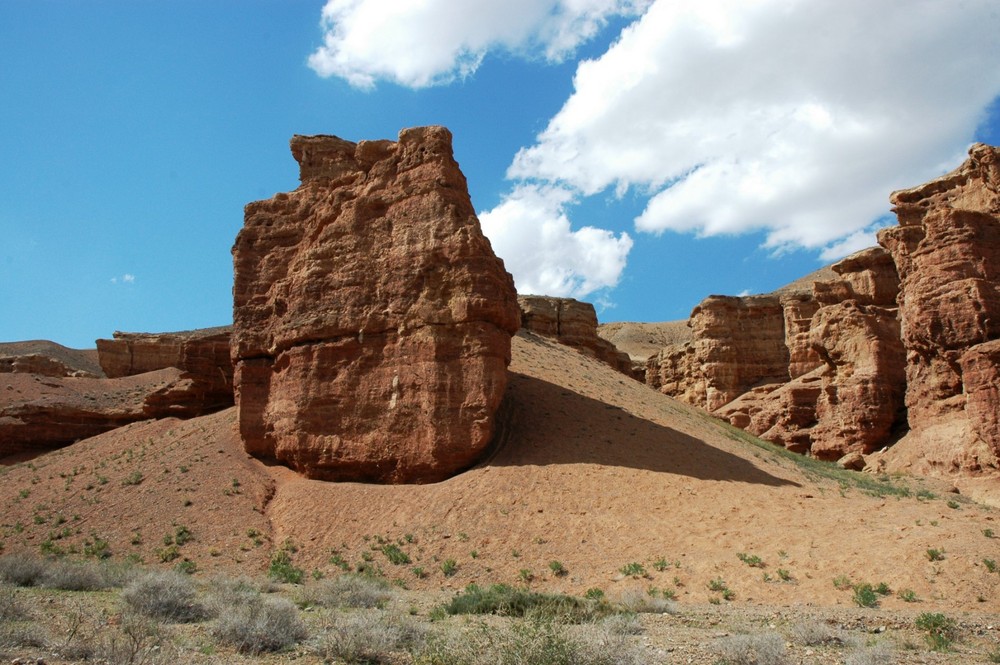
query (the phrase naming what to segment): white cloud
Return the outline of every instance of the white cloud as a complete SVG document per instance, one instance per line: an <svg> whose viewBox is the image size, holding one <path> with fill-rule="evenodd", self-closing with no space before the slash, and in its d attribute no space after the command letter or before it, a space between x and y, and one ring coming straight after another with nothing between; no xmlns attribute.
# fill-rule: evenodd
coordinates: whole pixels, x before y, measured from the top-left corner
<svg viewBox="0 0 1000 665"><path fill-rule="evenodd" d="M135 283L135 275L128 273L126 273L120 276L111 277L110 281L112 284L116 284L120 283L129 284Z"/></svg>
<svg viewBox="0 0 1000 665"><path fill-rule="evenodd" d="M588 226L573 232L565 211L574 199L568 189L523 185L516 188L496 207L479 215L483 231L490 239L495 253L504 260L505 266L514 276L518 293L574 297L582 297L599 289L616 285L625 266L632 239L624 233L617 237L608 231Z"/></svg>
<svg viewBox="0 0 1000 665"><path fill-rule="evenodd" d="M612 187L620 194L632 187L652 197L636 222L637 230L690 232L705 236L762 231L767 234L766 246L777 251L800 247L823 250L823 258L835 256L870 239L869 224L888 210L888 194L894 189L915 185L958 164L985 108L1000 92L1000 8L994 0L883 2L861 0L658 0L601 58L579 63L572 95L532 146L519 152L508 171L511 178L559 185L590 195Z"/></svg>
<svg viewBox="0 0 1000 665"><path fill-rule="evenodd" d="M549 61L561 61L580 44L593 36L609 17L616 15L636 15L652 0L479 0L475 2L453 2L449 0L328 0L321 15L325 43L309 57L309 65L322 76L338 76L359 88L372 88L378 78L417 88L446 83L474 72L488 51L494 49L523 53L542 53Z"/></svg>

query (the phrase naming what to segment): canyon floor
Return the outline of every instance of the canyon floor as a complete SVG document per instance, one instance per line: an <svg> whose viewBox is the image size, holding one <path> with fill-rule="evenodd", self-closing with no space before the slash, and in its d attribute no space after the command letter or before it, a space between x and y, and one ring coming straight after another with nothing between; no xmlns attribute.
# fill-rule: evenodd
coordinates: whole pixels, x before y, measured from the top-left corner
<svg viewBox="0 0 1000 665"><path fill-rule="evenodd" d="M644 631L633 638L648 648L649 662L718 662L717 640L743 632L776 631L790 641L789 662L844 663L843 648L795 646L790 627L806 620L851 631L863 645L885 640L894 647L890 662L981 663L1000 652L1000 575L1000 511L968 499L946 482L855 473L782 452L548 339L523 332L514 337L508 393L501 415L496 449L486 461L447 481L430 485L388 486L311 481L281 466L264 464L245 455L235 430L235 409L185 421L168 419L132 424L35 458L0 466L0 538L4 553L82 554L98 545L118 558L164 568L189 560L199 579L218 573L264 576L274 550L287 549L295 566L328 578L359 565L407 588L399 593L419 616L468 585L499 582L576 595L600 588L609 599L655 587L676 596L676 614L642 615ZM943 613L959 622L962 637L948 653L928 652L913 619L926 612ZM850 583L885 584L891 591L872 609L856 606ZM222 662L236 657L191 653L190 662ZM274 662L310 662L304 654L287 653L269 657ZM410 561L396 566L387 553L393 543ZM181 527L194 538L180 544L173 538Z"/></svg>

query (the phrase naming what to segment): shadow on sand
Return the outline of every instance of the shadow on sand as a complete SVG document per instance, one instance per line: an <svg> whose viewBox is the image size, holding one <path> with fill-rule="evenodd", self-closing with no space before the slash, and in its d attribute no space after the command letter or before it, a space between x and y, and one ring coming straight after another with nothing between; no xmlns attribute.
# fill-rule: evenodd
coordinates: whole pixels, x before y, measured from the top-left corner
<svg viewBox="0 0 1000 665"><path fill-rule="evenodd" d="M565 464L589 464L624 467L685 476L705 480L740 482L772 486L801 486L794 482L771 475L738 456L723 451L687 434L632 415L618 407L586 397L561 386L519 373L511 373L498 427L497 448L484 465L495 466L517 466Z"/></svg>

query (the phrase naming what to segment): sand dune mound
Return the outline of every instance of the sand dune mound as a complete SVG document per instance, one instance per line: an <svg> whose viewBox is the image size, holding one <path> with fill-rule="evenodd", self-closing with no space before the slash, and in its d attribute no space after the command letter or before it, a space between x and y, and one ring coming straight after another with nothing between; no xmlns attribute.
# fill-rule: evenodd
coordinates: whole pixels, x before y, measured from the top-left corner
<svg viewBox="0 0 1000 665"><path fill-rule="evenodd" d="M834 588L835 577L912 590L923 602L920 608L1000 611L999 578L984 567L983 558L996 558L997 544L983 530L1000 531L996 512L947 493L947 487L878 479L792 459L750 443L750 437L621 375L606 365L552 341L522 332L514 338L511 374L496 449L488 460L453 478L436 484L389 486L308 480L281 466L266 466L241 452L232 410L183 422L171 420L132 425L4 470L0 493L5 508L2 527L6 550L37 550L63 528L72 531L52 544L80 549L92 533L108 541L114 556L133 554L160 566L165 538L183 524L196 536L179 550L202 570L229 567L261 572L273 547L288 542L296 566L332 574L342 565L375 569L416 589L460 588L471 582L530 582L533 587L579 593L598 586L610 594L632 587L674 588L681 603L703 603L720 595L708 585L721 579L732 593L733 603L851 605L851 592ZM894 595L881 601L884 607L905 607ZM635 575L622 574L627 564L639 564ZM936 550L943 558L931 562L927 551Z"/></svg>

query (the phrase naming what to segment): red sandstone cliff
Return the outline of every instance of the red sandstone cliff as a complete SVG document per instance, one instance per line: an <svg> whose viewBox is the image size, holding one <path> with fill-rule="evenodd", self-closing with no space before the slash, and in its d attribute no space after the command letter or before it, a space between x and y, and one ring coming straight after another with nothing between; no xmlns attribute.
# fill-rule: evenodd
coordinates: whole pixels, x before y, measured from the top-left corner
<svg viewBox="0 0 1000 665"><path fill-rule="evenodd" d="M248 453L281 461L316 479L392 482L428 482L443 479L475 462L492 440L495 413L505 390L511 338L520 323L513 281L483 235L470 200L464 177L453 157L450 132L440 126L402 130L397 141L363 141L356 144L331 136L293 137L290 148L300 167L301 187L246 206L245 222L233 249L235 271L233 353L240 431Z"/></svg>
<svg viewBox="0 0 1000 665"><path fill-rule="evenodd" d="M738 426L794 450L833 460L849 454L868 454L904 438L889 451L872 458L881 468L974 473L997 470L1000 451L998 382L1000 367L1000 150L979 144L971 147L969 160L955 171L930 183L891 195L900 224L879 233L880 246L864 250L832 266L835 277L808 280L770 295L739 298L711 296L694 309L690 321L692 341L665 347L647 362L647 383L671 395L714 412Z"/></svg>

